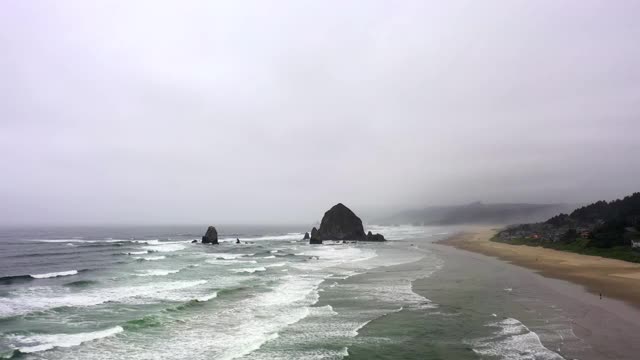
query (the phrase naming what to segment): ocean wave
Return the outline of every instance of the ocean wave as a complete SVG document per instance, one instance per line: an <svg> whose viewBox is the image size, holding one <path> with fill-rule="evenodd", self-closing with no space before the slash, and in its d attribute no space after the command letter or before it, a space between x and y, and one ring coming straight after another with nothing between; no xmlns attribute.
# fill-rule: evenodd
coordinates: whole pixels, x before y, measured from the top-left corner
<svg viewBox="0 0 640 360"><path fill-rule="evenodd" d="M44 351L59 347L65 348L70 347L77 346L83 343L115 335L125 330L121 327L117 326L115 327L98 331L73 334L58 334L36 335L10 335L8 339L20 345L16 346L19 351L23 353L31 353Z"/></svg>
<svg viewBox="0 0 640 360"><path fill-rule="evenodd" d="M254 268L247 268L235 269L231 269L232 272L239 273L251 273L267 271L265 267L256 267Z"/></svg>
<svg viewBox="0 0 640 360"><path fill-rule="evenodd" d="M130 242L130 243L153 244L158 244L160 243L158 239L137 240L135 239L85 239L72 238L68 239L28 239L27 241L39 242L48 243L91 243L89 244L98 243L125 243Z"/></svg>
<svg viewBox="0 0 640 360"><path fill-rule="evenodd" d="M205 284L207 280L187 280L182 281L156 282L145 285L127 286L104 288L98 288L81 292L71 293L66 289L62 289L55 287L35 287L22 289L12 292L11 296L0 298L0 317L9 317L28 314L34 312L69 307L85 307L98 305L110 302L133 303L144 303L162 301L175 301L174 297L183 297L186 289L193 288Z"/></svg>
<svg viewBox="0 0 640 360"><path fill-rule="evenodd" d="M187 247L186 246L180 243L158 243L160 244L156 244L142 247L144 249L150 252L173 252L183 250Z"/></svg>
<svg viewBox="0 0 640 360"><path fill-rule="evenodd" d="M287 265L287 263L283 262L279 262L281 263L275 263L266 265L264 266L268 268L275 267L282 267Z"/></svg>
<svg viewBox="0 0 640 360"><path fill-rule="evenodd" d="M213 293L206 295L201 296L196 298L195 300L199 302L205 302L213 299L217 297L218 293L217 292L213 292Z"/></svg>
<svg viewBox="0 0 640 360"><path fill-rule="evenodd" d="M212 259L208 259L210 260L205 260L205 263L216 265L226 265L243 264L241 263L250 264L255 264L258 262L255 260L226 260Z"/></svg>
<svg viewBox="0 0 640 360"><path fill-rule="evenodd" d="M528 328L518 320L513 318L506 318L504 320L487 324L488 327L493 327L500 328L492 336L478 339L468 342L476 354L483 356L490 356L502 359L517 360L539 359L546 360L564 360L562 356L544 346L537 334Z"/></svg>
<svg viewBox="0 0 640 360"><path fill-rule="evenodd" d="M135 251L124 253L120 253L123 255L142 255L147 254L150 252L146 250L142 251Z"/></svg>
<svg viewBox="0 0 640 360"><path fill-rule="evenodd" d="M162 325L163 323L159 317L155 315L149 315L142 318L127 321L123 326L124 329L128 331L133 331L153 327L157 327Z"/></svg>
<svg viewBox="0 0 640 360"><path fill-rule="evenodd" d="M36 274L30 274L31 277L37 279L41 279L58 277L75 275L78 274L78 270L71 270L67 271L55 272L50 273Z"/></svg>
<svg viewBox="0 0 640 360"><path fill-rule="evenodd" d="M136 274L136 276L144 277L151 276L166 276L172 274L177 273L181 270L175 270L155 269L148 269L146 270L141 270L140 273Z"/></svg>
<svg viewBox="0 0 640 360"><path fill-rule="evenodd" d="M97 282L99 281L91 280L77 280L79 281L74 281L63 284L64 286L71 287L85 287L99 283Z"/></svg>
<svg viewBox="0 0 640 360"><path fill-rule="evenodd" d="M219 260L232 260L247 256L251 256L254 254L249 254L223 253L208 253L204 255L207 257L212 257Z"/></svg>
<svg viewBox="0 0 640 360"><path fill-rule="evenodd" d="M27 282L33 280L33 278L29 275L13 275L15 276L10 276L0 277L0 284L7 285L18 283Z"/></svg>
<svg viewBox="0 0 640 360"><path fill-rule="evenodd" d="M166 256L151 256L147 257L134 257L134 259L141 261L153 261L162 260L166 258Z"/></svg>
<svg viewBox="0 0 640 360"><path fill-rule="evenodd" d="M80 270L73 270L47 273L37 274L14 275L12 276L0 277L0 284L4 285L8 285L16 283L22 283L32 281L38 279L43 279L59 277L75 275L81 272L85 272L90 270L87 269Z"/></svg>

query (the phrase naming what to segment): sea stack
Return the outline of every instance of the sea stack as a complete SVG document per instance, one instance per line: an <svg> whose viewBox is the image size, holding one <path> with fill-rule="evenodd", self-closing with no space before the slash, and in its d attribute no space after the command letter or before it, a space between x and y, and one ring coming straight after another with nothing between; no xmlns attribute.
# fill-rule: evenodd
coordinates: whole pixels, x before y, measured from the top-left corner
<svg viewBox="0 0 640 360"><path fill-rule="evenodd" d="M303 238L303 240L308 240L310 239L310 235L309 232L306 232Z"/></svg>
<svg viewBox="0 0 640 360"><path fill-rule="evenodd" d="M318 229L314 227L313 226L310 237L310 244L322 244L322 240L318 238Z"/></svg>
<svg viewBox="0 0 640 360"><path fill-rule="evenodd" d="M378 233L377 234L373 234L370 230L367 234L367 241L386 241L386 240L383 235Z"/></svg>
<svg viewBox="0 0 640 360"><path fill-rule="evenodd" d="M315 237L313 230L311 236L311 240L315 239L321 241L315 243L320 243L324 240L345 240L368 241L385 241L384 237L379 234L372 234L369 231L369 236L365 234L361 219L342 203L339 203L326 212L323 217L319 228Z"/></svg>
<svg viewBox="0 0 640 360"><path fill-rule="evenodd" d="M216 228L213 226L209 226L206 232L206 233L202 238L202 243L205 244L218 244L218 236Z"/></svg>

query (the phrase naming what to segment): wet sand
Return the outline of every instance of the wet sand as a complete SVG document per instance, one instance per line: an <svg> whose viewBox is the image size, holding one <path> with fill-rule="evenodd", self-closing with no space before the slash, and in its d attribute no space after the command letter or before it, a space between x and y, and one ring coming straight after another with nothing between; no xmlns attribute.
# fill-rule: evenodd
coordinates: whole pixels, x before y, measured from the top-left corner
<svg viewBox="0 0 640 360"><path fill-rule="evenodd" d="M472 229L449 238L441 242L442 244L451 245L457 248L492 256L508 261L514 264L538 271L542 276L566 280L583 286L591 293L625 301L634 306L640 308L640 264L605 258L524 245L512 245L490 241L491 237L497 232L496 228L485 228Z"/></svg>
<svg viewBox="0 0 640 360"><path fill-rule="evenodd" d="M448 259L453 269L457 268L461 279L478 276L492 267L502 269L498 272L493 271L491 276L496 276L496 281L507 286L513 286L514 295L518 291L518 301L525 303L536 313L545 306L551 306L567 316L571 329L579 341L549 340L541 339L549 349L558 348L565 358L594 359L637 359L640 352L640 292L638 288L640 265L614 260L557 251L543 248L503 244L489 241L495 230L487 228L469 230L433 245L433 249ZM419 281L415 289L420 291ZM604 298L599 298L601 290Z"/></svg>

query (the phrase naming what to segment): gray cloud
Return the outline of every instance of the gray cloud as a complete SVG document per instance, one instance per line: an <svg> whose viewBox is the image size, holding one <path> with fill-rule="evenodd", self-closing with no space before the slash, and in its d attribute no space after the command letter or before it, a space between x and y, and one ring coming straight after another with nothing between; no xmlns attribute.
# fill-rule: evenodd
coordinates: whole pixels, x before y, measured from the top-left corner
<svg viewBox="0 0 640 360"><path fill-rule="evenodd" d="M204 222L231 223L306 222L317 220L327 207L340 200L362 212L471 201L579 202L615 198L637 190L640 169L639 114L640 94L640 24L637 20L640 7L636 1L546 1L387 2L383 1L326 2L209 2L104 1L6 2L0 5L0 163L2 170L0 223Z"/></svg>

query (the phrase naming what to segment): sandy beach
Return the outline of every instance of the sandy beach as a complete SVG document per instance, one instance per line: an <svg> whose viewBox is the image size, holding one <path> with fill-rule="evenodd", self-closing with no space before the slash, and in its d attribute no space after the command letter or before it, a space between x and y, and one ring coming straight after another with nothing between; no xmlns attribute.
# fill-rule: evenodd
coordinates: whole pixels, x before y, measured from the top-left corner
<svg viewBox="0 0 640 360"><path fill-rule="evenodd" d="M634 306L640 308L640 264L605 258L524 245L513 245L490 241L491 237L497 232L497 228L484 227L472 229L449 238L441 242L458 248L491 256L508 261L514 264L538 271L543 276L566 280L584 286L586 290L599 296L609 297L625 301Z"/></svg>
<svg viewBox="0 0 640 360"><path fill-rule="evenodd" d="M550 307L566 316L573 340L564 336L557 337L540 335L541 340L549 349L555 349L567 359L636 359L640 348L640 297L636 288L640 281L637 275L640 271L640 265L615 260L526 246L516 246L488 241L497 229L485 228L471 229L436 243L433 248L437 254L450 259L444 269L435 276L445 276L446 280L438 283L455 283L457 287L473 287L477 282L485 286L494 282L515 296L514 301L524 304L528 311L541 314ZM534 326L535 321L528 319L525 323L540 334L544 333ZM483 301L496 301L490 291L483 296ZM417 281L415 289L419 292L427 281ZM599 291L603 292L603 298L599 297ZM548 313L541 318L550 318Z"/></svg>

